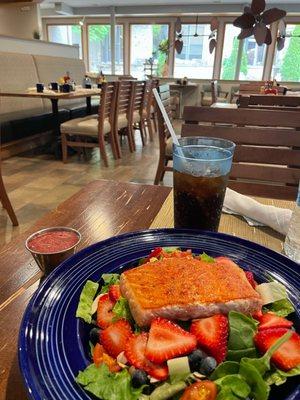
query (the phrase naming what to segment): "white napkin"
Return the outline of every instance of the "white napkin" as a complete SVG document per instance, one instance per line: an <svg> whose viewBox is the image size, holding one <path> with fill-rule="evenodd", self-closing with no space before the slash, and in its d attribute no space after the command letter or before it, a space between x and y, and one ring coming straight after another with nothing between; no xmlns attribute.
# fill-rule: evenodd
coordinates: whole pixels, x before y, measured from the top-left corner
<svg viewBox="0 0 300 400"><path fill-rule="evenodd" d="M228 188L227 187L223 208L223 212L231 214L235 214L243 216L250 226L268 226L286 236L292 212L292 211L288 209L280 208L268 205L264 205L249 197L236 192Z"/></svg>

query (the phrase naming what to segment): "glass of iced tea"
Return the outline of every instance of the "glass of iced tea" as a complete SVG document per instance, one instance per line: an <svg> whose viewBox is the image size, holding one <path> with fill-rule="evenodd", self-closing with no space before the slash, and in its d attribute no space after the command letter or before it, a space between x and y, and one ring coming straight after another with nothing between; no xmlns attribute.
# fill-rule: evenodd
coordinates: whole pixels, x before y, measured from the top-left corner
<svg viewBox="0 0 300 400"><path fill-rule="evenodd" d="M173 144L173 151L174 189L174 224L175 228L181 228L200 229L212 231L217 231L219 225L225 193L231 167L235 145L232 141L217 138L197 137L189 137L179 139L179 145Z"/></svg>

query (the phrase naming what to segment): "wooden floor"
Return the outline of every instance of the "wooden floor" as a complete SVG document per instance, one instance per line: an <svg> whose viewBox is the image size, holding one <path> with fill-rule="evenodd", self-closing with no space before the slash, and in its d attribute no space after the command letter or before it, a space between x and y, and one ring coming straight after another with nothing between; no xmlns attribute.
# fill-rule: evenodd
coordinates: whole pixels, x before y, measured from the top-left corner
<svg viewBox="0 0 300 400"><path fill-rule="evenodd" d="M137 149L135 153L130 153L126 141L122 145L123 156L121 160L114 161L110 153L109 167L105 168L99 158L99 149L94 149L89 160L78 159L77 155L71 157L69 163L65 164L51 156L43 154L26 154L8 159L3 161L2 165L3 179L20 224L19 227L13 227L4 209L0 210L0 245L7 243L16 235L24 231L38 219L90 182L97 179L106 179L147 184L153 184L158 160L159 151L157 138L154 142L147 142L146 146L142 147L138 132L136 132ZM167 173L163 184L172 186L172 173Z"/></svg>

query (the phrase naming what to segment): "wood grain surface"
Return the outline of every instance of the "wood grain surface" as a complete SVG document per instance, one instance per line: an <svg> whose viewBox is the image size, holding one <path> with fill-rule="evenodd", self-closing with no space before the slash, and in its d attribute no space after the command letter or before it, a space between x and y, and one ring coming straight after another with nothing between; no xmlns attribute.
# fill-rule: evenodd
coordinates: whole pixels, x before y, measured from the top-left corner
<svg viewBox="0 0 300 400"><path fill-rule="evenodd" d="M0 92L0 96L7 97L20 97L37 98L60 99L75 99L100 95L102 89L76 89L78 90L69 93L57 92L49 90L45 90L41 94L33 90L32 91L16 92Z"/></svg>
<svg viewBox="0 0 300 400"><path fill-rule="evenodd" d="M8 245L3 248L0 254L0 356L0 400L27 400L26 392L18 365L17 347L18 333L24 311L31 297L38 287L40 274L37 267L24 247L24 240L33 231L52 225L61 225L72 226L81 231L82 241L79 248L85 247L93 243L111 236L139 229L169 227L173 227L173 195L170 188L108 181L94 181L67 200L51 213L37 222L32 228ZM257 242L275 250L281 251L283 236L267 228L251 228L243 219L230 215L222 215L220 227L220 231L233 234ZM270 204L290 208L294 206L292 202L263 199L258 199L265 204Z"/></svg>

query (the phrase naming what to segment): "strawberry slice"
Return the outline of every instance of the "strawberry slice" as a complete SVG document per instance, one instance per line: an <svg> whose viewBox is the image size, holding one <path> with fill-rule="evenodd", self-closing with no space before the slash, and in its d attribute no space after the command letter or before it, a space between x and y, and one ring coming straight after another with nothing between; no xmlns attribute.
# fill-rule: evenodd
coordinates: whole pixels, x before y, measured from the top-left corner
<svg viewBox="0 0 300 400"><path fill-rule="evenodd" d="M117 285L111 285L109 288L109 292L108 290L109 297L112 302L116 303L119 299L121 297L120 286L116 284Z"/></svg>
<svg viewBox="0 0 300 400"><path fill-rule="evenodd" d="M129 338L125 351L125 355L130 364L132 364L135 368L140 369L146 371L149 375L158 380L163 380L167 379L168 375L168 369L166 364L159 365L155 364L148 360L145 355L146 347L148 339L148 333L143 333L138 335L134 335Z"/></svg>
<svg viewBox="0 0 300 400"><path fill-rule="evenodd" d="M255 281L253 273L249 271L244 271L245 274L249 282L254 289L256 288L257 284L257 282Z"/></svg>
<svg viewBox="0 0 300 400"><path fill-rule="evenodd" d="M293 324L294 323L282 317L276 315L276 314L272 312L268 312L264 314L259 318L258 319L260 323L258 327L258 330L262 330L272 328L290 328Z"/></svg>
<svg viewBox="0 0 300 400"><path fill-rule="evenodd" d="M282 370L287 371L299 365L300 363L300 335L295 332L293 332L289 340L281 345L277 351L272 356L271 360L276 366ZM261 353L265 353L273 344L289 330L285 328L274 328L258 331L254 338L255 344Z"/></svg>
<svg viewBox="0 0 300 400"><path fill-rule="evenodd" d="M112 322L114 315L112 311L113 307L115 303L110 300L109 295L107 292L106 294L105 294L99 298L97 310L97 324L100 328L104 329L109 326Z"/></svg>
<svg viewBox="0 0 300 400"><path fill-rule="evenodd" d="M123 351L125 351L126 344L129 338L132 334L131 325L125 320L121 319L114 323L109 326L100 333L100 340L106 352L111 356L115 358Z"/></svg>
<svg viewBox="0 0 300 400"><path fill-rule="evenodd" d="M159 364L167 360L192 352L197 347L197 340L195 336L168 320L161 318L155 318L151 324L148 342L146 348L146 357L151 361Z"/></svg>
<svg viewBox="0 0 300 400"><path fill-rule="evenodd" d="M224 361L226 357L227 351L228 321L227 317L221 314L218 314L211 317L201 319L193 321L190 329L191 333L195 335L197 339L199 345L206 353L215 358L218 363L220 363Z"/></svg>
<svg viewBox="0 0 300 400"><path fill-rule="evenodd" d="M253 318L259 321L262 316L263 316L262 309L260 309L251 314L252 318Z"/></svg>

